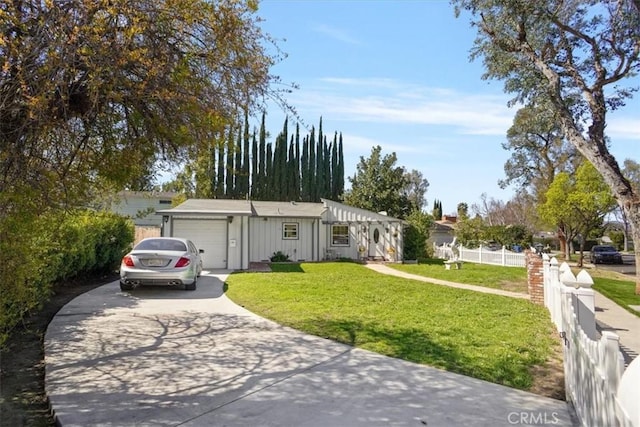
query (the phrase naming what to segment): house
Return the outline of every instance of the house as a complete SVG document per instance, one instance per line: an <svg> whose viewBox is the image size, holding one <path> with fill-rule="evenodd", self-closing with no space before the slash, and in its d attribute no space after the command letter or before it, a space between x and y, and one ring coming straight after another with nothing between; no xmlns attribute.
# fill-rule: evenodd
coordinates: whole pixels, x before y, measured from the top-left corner
<svg viewBox="0 0 640 427"><path fill-rule="evenodd" d="M129 217L133 220L135 225L141 227L160 227L162 224L162 216L157 214L156 211L169 208L171 207L172 199L179 193L171 192L147 191L119 191L115 199L110 202L110 210L123 216Z"/></svg>
<svg viewBox="0 0 640 427"><path fill-rule="evenodd" d="M455 234L455 225L457 222L457 217L450 215L443 215L441 220L434 221L429 233L429 237L428 242L434 246L441 246L446 243L450 243L454 240Z"/></svg>
<svg viewBox="0 0 640 427"><path fill-rule="evenodd" d="M273 254L279 251L287 255L291 261L317 261L340 258L402 261L404 221L386 215L348 206L340 203L324 199L320 203L298 202L284 202L214 199L190 199L176 207L155 212L163 218L162 235L183 237L192 240L198 248L204 250L203 261L205 267L238 270L248 269L251 262L267 262Z"/></svg>

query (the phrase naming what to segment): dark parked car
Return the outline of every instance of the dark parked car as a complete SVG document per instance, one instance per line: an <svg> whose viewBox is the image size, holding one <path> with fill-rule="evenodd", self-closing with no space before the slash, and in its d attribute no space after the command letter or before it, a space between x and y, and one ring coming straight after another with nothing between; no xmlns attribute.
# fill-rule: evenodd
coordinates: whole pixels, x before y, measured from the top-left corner
<svg viewBox="0 0 640 427"><path fill-rule="evenodd" d="M622 256L613 246L607 245L597 245L592 247L590 254L590 261L594 264L610 263L611 264L623 264Z"/></svg>

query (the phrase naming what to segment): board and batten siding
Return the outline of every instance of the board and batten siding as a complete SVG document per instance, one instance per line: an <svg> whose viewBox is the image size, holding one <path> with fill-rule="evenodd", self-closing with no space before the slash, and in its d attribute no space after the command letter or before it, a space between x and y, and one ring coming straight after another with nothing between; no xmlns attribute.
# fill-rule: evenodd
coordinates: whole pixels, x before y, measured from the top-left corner
<svg viewBox="0 0 640 427"><path fill-rule="evenodd" d="M341 248L331 246L330 239L327 243L327 249L337 254L355 259L362 257L382 257L390 261L397 261L402 260L403 240L403 224L401 220L381 214L323 199L326 209L324 221L328 228L327 233L329 239L331 238L331 224L344 224L349 225L350 237L350 246ZM379 235L379 243L373 242L374 232L377 227ZM360 248L364 249L363 253L358 252Z"/></svg>
<svg viewBox="0 0 640 427"><path fill-rule="evenodd" d="M272 257L275 252L281 251L287 255L291 261L299 261L303 260L308 261L317 260L316 252L318 245L317 228L319 219L309 218L279 217L277 218L271 217L253 217L249 219L250 237L249 241L250 251L250 261L254 262L267 261ZM283 225L286 223L298 223L298 239L283 239Z"/></svg>
<svg viewBox="0 0 640 427"><path fill-rule="evenodd" d="M116 213L133 219L136 226L161 226L162 222L162 215L155 214L154 211L171 208L171 198L162 198L134 195L124 197L112 206L111 210Z"/></svg>

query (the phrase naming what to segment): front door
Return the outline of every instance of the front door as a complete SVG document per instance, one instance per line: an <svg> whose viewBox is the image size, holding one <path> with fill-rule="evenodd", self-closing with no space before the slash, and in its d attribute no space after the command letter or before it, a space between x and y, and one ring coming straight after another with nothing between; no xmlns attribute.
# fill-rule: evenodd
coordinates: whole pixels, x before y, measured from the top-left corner
<svg viewBox="0 0 640 427"><path fill-rule="evenodd" d="M369 256L376 257L376 258L380 257L385 258L384 245L384 226L377 224L375 225L371 225L370 229L369 244Z"/></svg>

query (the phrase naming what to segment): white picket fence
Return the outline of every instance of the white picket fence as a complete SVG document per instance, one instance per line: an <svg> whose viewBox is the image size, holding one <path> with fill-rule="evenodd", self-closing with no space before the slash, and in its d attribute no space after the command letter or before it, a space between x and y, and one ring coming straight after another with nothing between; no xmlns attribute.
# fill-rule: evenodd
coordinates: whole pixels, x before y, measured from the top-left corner
<svg viewBox="0 0 640 427"><path fill-rule="evenodd" d="M462 261L471 262L481 264L488 264L504 266L521 267L526 267L525 254L510 251L505 248L498 250L492 250L481 245L478 249L470 249L466 248L461 245L455 245L455 241L453 244L447 244L434 247L435 257L443 259L456 259Z"/></svg>
<svg viewBox="0 0 640 427"><path fill-rule="evenodd" d="M619 336L605 330L599 339L595 321L595 295L591 288L593 281L586 271L582 271L575 277L566 263L559 266L557 260L544 255L543 260L544 292L544 302L564 342L564 364L566 397L573 405L582 426L605 426L640 427L640 357L636 358L625 371L623 357L619 347Z"/></svg>

